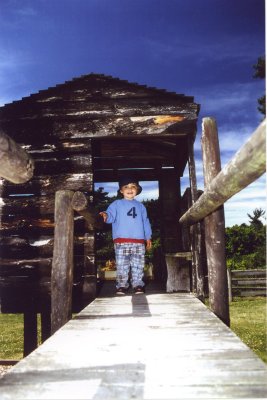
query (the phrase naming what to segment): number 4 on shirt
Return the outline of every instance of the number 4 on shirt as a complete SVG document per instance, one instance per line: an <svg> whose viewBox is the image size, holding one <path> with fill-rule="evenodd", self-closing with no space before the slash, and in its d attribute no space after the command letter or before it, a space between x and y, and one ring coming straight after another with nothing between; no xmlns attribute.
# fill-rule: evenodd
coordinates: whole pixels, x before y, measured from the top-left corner
<svg viewBox="0 0 267 400"><path fill-rule="evenodd" d="M133 207L127 212L127 215L132 217L135 218L137 216L136 211L136 209L137 208Z"/></svg>

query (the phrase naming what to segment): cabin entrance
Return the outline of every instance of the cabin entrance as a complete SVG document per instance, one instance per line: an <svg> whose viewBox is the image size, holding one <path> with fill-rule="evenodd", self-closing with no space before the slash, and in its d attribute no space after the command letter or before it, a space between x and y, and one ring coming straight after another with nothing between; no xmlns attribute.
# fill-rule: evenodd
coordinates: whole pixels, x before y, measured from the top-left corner
<svg viewBox="0 0 267 400"><path fill-rule="evenodd" d="M115 137L92 139L93 180L95 185L95 196L99 200L100 192L96 188L103 187L103 192L107 192L108 183L113 183L114 189L110 196L115 196L118 186L119 179L123 176L131 176L138 180L143 188L142 194L136 198L141 201L150 199L149 193L146 194L146 183L151 182L158 190L158 198L149 204L147 208L152 228L153 235L152 239L154 244L152 252L146 254L146 269L145 280L152 279L166 289L168 277L167 262L173 262L170 257L174 255L181 255L188 250L184 244L181 228L178 221L182 213L181 181L187 161L186 152L182 152L186 145L186 136L170 137L153 137L141 136L133 138L121 138ZM113 249L111 234L111 227L106 227L103 232L96 233L96 264L100 273L100 279L106 280L114 279L115 273L109 272L115 269L114 262L114 255L109 258L110 248L106 251L101 248L101 243L107 245L107 241L103 240L104 235L111 242L109 246ZM186 291L190 291L189 264L187 258L185 262L187 271L186 283L179 281L180 289ZM103 204L103 211L107 206Z"/></svg>

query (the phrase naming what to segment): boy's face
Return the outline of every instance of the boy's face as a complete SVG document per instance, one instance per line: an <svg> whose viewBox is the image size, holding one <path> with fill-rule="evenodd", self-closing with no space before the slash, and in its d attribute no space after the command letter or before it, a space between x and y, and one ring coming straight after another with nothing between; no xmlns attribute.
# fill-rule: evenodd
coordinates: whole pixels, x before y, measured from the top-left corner
<svg viewBox="0 0 267 400"><path fill-rule="evenodd" d="M126 185L121 187L120 191L125 199L130 200L135 199L133 198L137 195L138 187L135 183L130 183Z"/></svg>

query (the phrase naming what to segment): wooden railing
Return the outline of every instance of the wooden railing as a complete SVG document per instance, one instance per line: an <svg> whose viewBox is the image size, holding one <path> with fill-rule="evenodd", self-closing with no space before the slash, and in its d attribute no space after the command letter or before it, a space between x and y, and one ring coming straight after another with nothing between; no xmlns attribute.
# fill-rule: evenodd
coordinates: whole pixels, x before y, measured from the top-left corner
<svg viewBox="0 0 267 400"><path fill-rule="evenodd" d="M199 221L217 209L234 195L246 187L257 179L265 172L266 168L266 120L264 120L255 131L249 139L239 151L235 155L231 160L218 174L207 187L204 192L188 211L180 218L180 223L193 224ZM203 126L209 124L208 129L213 129L215 122L208 118L203 118Z"/></svg>
<svg viewBox="0 0 267 400"><path fill-rule="evenodd" d="M225 249L225 228L223 204L235 194L243 189L262 175L266 169L266 120L263 121L244 145L234 156L230 162L221 170L220 156L218 135L216 121L212 118L204 118L202 122L202 146L204 178L205 189L203 193L192 205L180 219L180 223L188 226L198 223L204 219L205 231L205 237L208 271L209 295L209 299L211 310L224 322L229 325L230 321L229 314L229 303L227 279L227 273ZM204 288L196 288L196 294L201 293Z"/></svg>

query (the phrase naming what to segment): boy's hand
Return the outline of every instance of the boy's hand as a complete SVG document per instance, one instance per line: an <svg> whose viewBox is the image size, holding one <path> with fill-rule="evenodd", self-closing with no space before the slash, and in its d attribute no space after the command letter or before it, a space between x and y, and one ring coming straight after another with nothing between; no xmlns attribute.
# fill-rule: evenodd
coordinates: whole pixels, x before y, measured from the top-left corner
<svg viewBox="0 0 267 400"><path fill-rule="evenodd" d="M147 250L151 250L152 246L152 240L148 239L150 240L146 240L146 248Z"/></svg>
<svg viewBox="0 0 267 400"><path fill-rule="evenodd" d="M108 217L106 212L100 212L99 214L103 219L105 223Z"/></svg>

